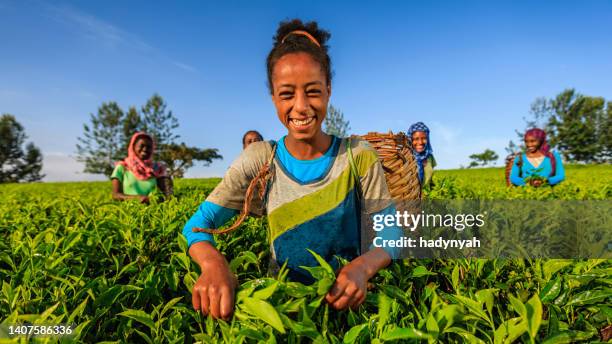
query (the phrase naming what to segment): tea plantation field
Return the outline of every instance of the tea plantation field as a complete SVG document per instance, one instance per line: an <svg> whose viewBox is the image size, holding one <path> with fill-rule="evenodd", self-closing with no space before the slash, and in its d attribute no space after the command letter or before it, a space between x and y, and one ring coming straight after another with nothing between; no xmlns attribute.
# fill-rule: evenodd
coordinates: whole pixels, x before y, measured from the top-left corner
<svg viewBox="0 0 612 344"><path fill-rule="evenodd" d="M438 259L397 261L376 276L366 302L358 311L335 312L322 301L334 273L326 266L314 268L312 273L318 282L308 286L286 280L283 273L278 276L267 276L268 257L265 219L250 218L235 233L218 238L218 246L226 255L241 284L237 298L235 316L231 322L212 321L193 311L190 291L200 271L187 254L187 245L181 234L183 225L220 179L184 179L175 182L175 198L146 206L133 202L113 202L110 196L110 182L25 184L0 185L0 338L0 342L27 342L27 338L7 339L8 325L26 322L34 324L72 324L72 334L64 337L54 336L34 340L42 342L212 343L216 342L239 343L264 342L271 343L407 342L448 343L550 343L603 342L612 330L612 260L566 260ZM425 193L429 199L517 199L610 200L612 196L612 167L608 165L567 167L567 181L554 188L506 188L502 168L436 171L433 187Z"/></svg>

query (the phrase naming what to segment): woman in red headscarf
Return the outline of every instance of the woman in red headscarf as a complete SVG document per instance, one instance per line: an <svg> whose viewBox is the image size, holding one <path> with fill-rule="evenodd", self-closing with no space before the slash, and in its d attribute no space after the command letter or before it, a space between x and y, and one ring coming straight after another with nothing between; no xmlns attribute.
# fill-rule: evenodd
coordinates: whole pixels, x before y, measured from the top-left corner
<svg viewBox="0 0 612 344"><path fill-rule="evenodd" d="M136 132L131 139L128 148L128 155L124 160L117 162L111 177L113 188L112 194L113 198L118 200L137 199L144 204L149 202L149 195L157 186L167 195L171 192L166 185L170 185L167 181L166 169L164 165L152 160L153 153L155 149L155 145L151 136L142 132Z"/></svg>
<svg viewBox="0 0 612 344"><path fill-rule="evenodd" d="M546 139L546 133L542 129L534 128L527 131L524 136L524 142L526 151L515 158L510 175L510 179L513 184L519 186L530 184L531 186L538 187L545 184L556 185L565 179L564 169L562 163L561 158L557 152L551 152Z"/></svg>

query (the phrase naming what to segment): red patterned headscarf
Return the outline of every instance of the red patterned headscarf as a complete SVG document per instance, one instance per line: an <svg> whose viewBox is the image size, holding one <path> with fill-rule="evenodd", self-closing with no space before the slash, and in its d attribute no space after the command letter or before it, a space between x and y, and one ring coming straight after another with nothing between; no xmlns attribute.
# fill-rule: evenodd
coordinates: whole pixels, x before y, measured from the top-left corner
<svg viewBox="0 0 612 344"><path fill-rule="evenodd" d="M151 136L143 132L136 132L131 139L128 148L128 156L123 160L116 163L116 165L122 165L136 176L137 179L142 180L146 180L152 177L158 178L166 176L166 168L161 164L153 162L152 157L155 150L155 143ZM151 158L144 160L140 159L134 148L136 141L140 138L147 138L151 140L152 144Z"/></svg>
<svg viewBox="0 0 612 344"><path fill-rule="evenodd" d="M556 166L556 162L554 157L547 142L546 137L546 133L544 130L537 128L533 128L526 131L524 135L525 140L529 135L535 138L540 142L539 151L551 160L552 171L551 175L555 175Z"/></svg>

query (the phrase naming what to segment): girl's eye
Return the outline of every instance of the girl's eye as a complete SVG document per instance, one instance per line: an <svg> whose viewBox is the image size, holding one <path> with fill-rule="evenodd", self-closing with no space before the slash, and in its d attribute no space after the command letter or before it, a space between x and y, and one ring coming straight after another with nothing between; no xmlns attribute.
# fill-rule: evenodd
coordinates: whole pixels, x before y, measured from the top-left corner
<svg viewBox="0 0 612 344"><path fill-rule="evenodd" d="M312 89L307 91L307 94L312 95L317 95L321 93L321 91L317 89Z"/></svg>
<svg viewBox="0 0 612 344"><path fill-rule="evenodd" d="M293 95L293 93L292 92L284 91L279 94L279 97L282 99L288 99L292 97Z"/></svg>

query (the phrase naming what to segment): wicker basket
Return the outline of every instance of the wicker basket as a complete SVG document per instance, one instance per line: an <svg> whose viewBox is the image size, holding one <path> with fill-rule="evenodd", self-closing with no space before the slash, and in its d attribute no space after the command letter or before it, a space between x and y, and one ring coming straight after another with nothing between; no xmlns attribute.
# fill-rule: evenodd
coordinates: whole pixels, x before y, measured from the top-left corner
<svg viewBox="0 0 612 344"><path fill-rule="evenodd" d="M371 132L360 137L369 142L372 147L378 152L379 158L383 168L390 193L394 200L398 203L398 209L401 202L421 200L421 189L418 174L418 167L408 142L408 137L403 133L393 134L392 132L386 133Z"/></svg>

